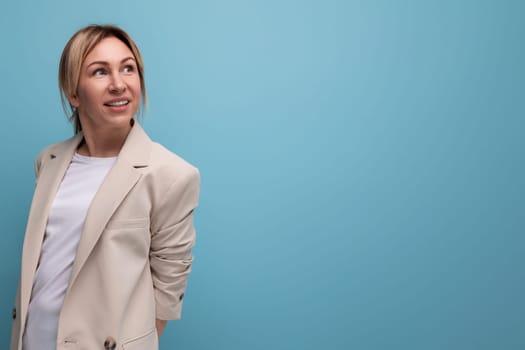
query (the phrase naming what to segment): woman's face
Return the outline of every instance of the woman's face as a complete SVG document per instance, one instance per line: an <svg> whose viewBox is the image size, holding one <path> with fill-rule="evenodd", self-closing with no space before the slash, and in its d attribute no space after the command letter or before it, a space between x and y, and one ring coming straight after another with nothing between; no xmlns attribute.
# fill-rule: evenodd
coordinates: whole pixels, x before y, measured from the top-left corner
<svg viewBox="0 0 525 350"><path fill-rule="evenodd" d="M102 128L110 128L117 129L130 127L129 120L133 118L140 106L141 90L139 73L136 62L132 52L122 41L114 37L107 37L97 44L87 56L82 66L76 95L70 97L70 103L78 109L80 121L84 130L88 128L95 130Z"/></svg>

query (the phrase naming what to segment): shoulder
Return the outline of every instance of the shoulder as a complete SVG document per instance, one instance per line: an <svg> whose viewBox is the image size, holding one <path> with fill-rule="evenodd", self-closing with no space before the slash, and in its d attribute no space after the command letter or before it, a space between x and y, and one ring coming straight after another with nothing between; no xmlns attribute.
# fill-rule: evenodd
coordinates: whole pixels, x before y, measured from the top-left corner
<svg viewBox="0 0 525 350"><path fill-rule="evenodd" d="M42 159L46 157L46 156L50 156L54 153L56 149L58 149L63 148L60 146L65 146L65 144L67 144L70 139L66 140L55 143L49 145L40 151L36 158L37 159Z"/></svg>
<svg viewBox="0 0 525 350"><path fill-rule="evenodd" d="M198 169L180 156L156 142L152 142L151 146L150 159L144 179L148 183L148 187L157 194L158 201L156 201L155 208L167 208L170 216L174 213L187 213L197 206L200 189L200 174ZM158 213L156 217L158 219L162 214ZM173 216L177 218L179 214Z"/></svg>
<svg viewBox="0 0 525 350"><path fill-rule="evenodd" d="M169 150L162 145L156 142L152 141L151 154L151 160L152 164L157 165L163 165L171 167L180 171L189 171L187 172L197 171L197 168L192 164L179 155Z"/></svg>
<svg viewBox="0 0 525 350"><path fill-rule="evenodd" d="M152 141L151 145L150 162L149 167L152 172L161 177L168 183L177 182L188 182L199 181L200 175L198 168L177 154L169 150L161 144Z"/></svg>
<svg viewBox="0 0 525 350"><path fill-rule="evenodd" d="M39 167L42 163L55 156L72 147L73 143L78 142L79 135L77 134L63 141L51 144L47 146L39 152L35 159L35 165Z"/></svg>
<svg viewBox="0 0 525 350"><path fill-rule="evenodd" d="M120 153L119 158L130 162L137 168L141 168L144 173L157 180L162 180L163 183L172 182L177 179L199 175L196 167L178 155L157 142L153 141L150 137L140 125L135 124L130 133Z"/></svg>

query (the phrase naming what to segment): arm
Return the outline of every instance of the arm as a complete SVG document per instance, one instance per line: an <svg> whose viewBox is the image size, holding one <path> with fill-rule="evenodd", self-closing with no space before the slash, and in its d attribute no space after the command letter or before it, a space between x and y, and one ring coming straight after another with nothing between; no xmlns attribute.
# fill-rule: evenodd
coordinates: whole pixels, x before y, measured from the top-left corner
<svg viewBox="0 0 525 350"><path fill-rule="evenodd" d="M156 319L156 324L157 334L160 339L160 337L167 323L167 321L165 320Z"/></svg>
<svg viewBox="0 0 525 350"><path fill-rule="evenodd" d="M188 276L191 270L192 257L191 250L195 241L195 231L193 223L193 211L197 205L199 192L199 174L196 169L192 168L174 181L166 191L162 200L154 205L151 218L151 227L152 231L150 251L150 263L154 288L156 307L157 329L161 333L166 322L160 320L180 319L182 304Z"/></svg>

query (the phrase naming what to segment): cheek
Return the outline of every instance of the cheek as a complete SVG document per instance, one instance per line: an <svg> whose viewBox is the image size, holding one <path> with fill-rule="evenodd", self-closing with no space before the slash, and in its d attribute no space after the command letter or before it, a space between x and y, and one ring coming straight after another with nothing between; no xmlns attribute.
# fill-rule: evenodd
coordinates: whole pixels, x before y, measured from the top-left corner
<svg viewBox="0 0 525 350"><path fill-rule="evenodd" d="M138 77L131 80L129 85L132 90L133 88L133 93L139 95L140 95L141 91L141 87L140 80Z"/></svg>
<svg viewBox="0 0 525 350"><path fill-rule="evenodd" d="M99 104L104 94L104 86L99 86L95 84L91 84L87 86L79 86L77 90L78 98L80 105L84 105L84 108Z"/></svg>

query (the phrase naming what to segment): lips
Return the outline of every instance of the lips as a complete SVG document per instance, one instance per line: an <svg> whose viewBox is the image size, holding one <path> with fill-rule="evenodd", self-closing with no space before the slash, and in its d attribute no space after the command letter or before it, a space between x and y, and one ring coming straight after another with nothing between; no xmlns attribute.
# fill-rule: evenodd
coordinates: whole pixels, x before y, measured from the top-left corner
<svg viewBox="0 0 525 350"><path fill-rule="evenodd" d="M110 107L121 107L129 104L130 101L126 99L121 99L123 100L118 100L110 101L103 104Z"/></svg>

